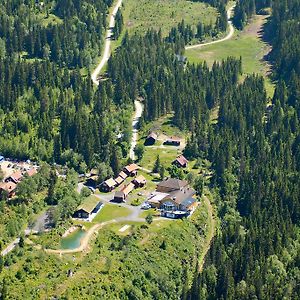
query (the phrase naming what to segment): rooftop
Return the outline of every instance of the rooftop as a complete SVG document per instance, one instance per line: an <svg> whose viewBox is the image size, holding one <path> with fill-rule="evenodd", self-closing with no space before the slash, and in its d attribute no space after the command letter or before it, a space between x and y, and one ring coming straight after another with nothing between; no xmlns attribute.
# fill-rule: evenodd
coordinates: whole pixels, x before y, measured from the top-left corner
<svg viewBox="0 0 300 300"><path fill-rule="evenodd" d="M129 164L131 165L127 165L125 168L127 171L131 173L132 172L138 170L138 166L135 164Z"/></svg>
<svg viewBox="0 0 300 300"><path fill-rule="evenodd" d="M116 181L112 178L110 178L105 181L103 182L109 187L114 187L116 185Z"/></svg>
<svg viewBox="0 0 300 300"><path fill-rule="evenodd" d="M100 202L98 198L92 195L84 200L82 204L79 207L78 205L77 211L79 210L83 210L87 212L87 213L91 213L98 204Z"/></svg>
<svg viewBox="0 0 300 300"><path fill-rule="evenodd" d="M182 188L187 186L188 184L188 182L184 180L181 180L173 178L169 178L169 179L163 181L158 184L157 187L163 187L173 189L180 190Z"/></svg>

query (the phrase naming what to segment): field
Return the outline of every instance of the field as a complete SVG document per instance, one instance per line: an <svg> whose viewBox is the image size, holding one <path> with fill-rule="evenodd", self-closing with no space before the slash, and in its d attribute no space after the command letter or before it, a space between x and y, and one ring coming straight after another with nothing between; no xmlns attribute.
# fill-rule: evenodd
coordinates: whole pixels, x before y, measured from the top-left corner
<svg viewBox="0 0 300 300"><path fill-rule="evenodd" d="M127 30L132 34L136 32L141 34L145 33L148 29L153 28L157 30L162 29L162 33L165 37L169 33L170 29L175 26L184 19L186 24L196 25L200 21L205 24L215 23L217 12L214 8L202 3L183 0L128 0L124 3L124 7L122 11L124 19L124 23Z"/></svg>
<svg viewBox="0 0 300 300"><path fill-rule="evenodd" d="M263 57L270 51L270 46L261 39L261 31L263 26L267 20L267 16L255 16L252 22L241 32L235 32L234 38L222 43L207 46L202 48L190 49L186 51L186 55L190 63L196 63L206 61L210 67L215 60L220 61L230 56L238 58L242 57L243 65L243 70L245 74L257 73L265 77L265 82L268 96L272 97L274 90L274 85L268 77L270 71L270 67Z"/></svg>

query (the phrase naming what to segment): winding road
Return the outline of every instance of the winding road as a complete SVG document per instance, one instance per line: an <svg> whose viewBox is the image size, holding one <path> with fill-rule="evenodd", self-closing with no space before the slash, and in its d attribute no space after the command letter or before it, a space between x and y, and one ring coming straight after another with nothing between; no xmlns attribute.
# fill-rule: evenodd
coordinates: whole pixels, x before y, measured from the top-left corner
<svg viewBox="0 0 300 300"><path fill-rule="evenodd" d="M101 71L109 59L111 54L111 42L113 34L113 30L115 25L115 17L118 11L122 4L123 0L119 0L116 4L110 17L109 26L109 28L107 29L105 45L104 52L102 58L100 62L92 74L91 77L94 84L99 85L100 80L98 78Z"/></svg>
<svg viewBox="0 0 300 300"><path fill-rule="evenodd" d="M219 43L226 41L232 38L235 30L231 20L231 16L236 4L235 4L229 8L227 12L228 23L229 27L229 32L224 38L209 42L205 43L195 44L197 45L186 46L185 49L188 50L202 47Z"/></svg>

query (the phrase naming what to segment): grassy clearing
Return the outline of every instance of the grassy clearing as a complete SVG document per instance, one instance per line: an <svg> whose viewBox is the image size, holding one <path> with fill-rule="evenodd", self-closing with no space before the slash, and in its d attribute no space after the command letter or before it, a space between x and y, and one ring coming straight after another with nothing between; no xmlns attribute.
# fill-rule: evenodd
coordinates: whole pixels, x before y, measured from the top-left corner
<svg viewBox="0 0 300 300"><path fill-rule="evenodd" d="M184 19L187 24L196 25L200 21L205 24L215 23L217 13L216 9L204 3L181 0L154 0L150 1L146 0L127 0L124 4L123 14L125 27L129 32L131 34L135 33L144 34L148 29L153 28L157 30L161 29L164 36L168 34L171 28L175 26Z"/></svg>
<svg viewBox="0 0 300 300"><path fill-rule="evenodd" d="M105 205L98 214L93 221L93 223L99 223L107 221L120 217L125 217L129 215L130 213L129 209L119 206L111 204L105 204Z"/></svg>
<svg viewBox="0 0 300 300"><path fill-rule="evenodd" d="M264 57L270 50L270 46L261 39L260 32L267 20L267 16L255 16L252 22L241 32L236 31L233 39L224 42L203 47L203 48L190 49L186 51L186 55L190 63L197 63L206 61L211 67L214 61L220 61L230 56L238 58L242 57L243 65L243 70L245 75L250 74L257 73L261 75L266 79L265 83L268 96L272 96L274 91L274 85L268 77L270 66L264 61Z"/></svg>

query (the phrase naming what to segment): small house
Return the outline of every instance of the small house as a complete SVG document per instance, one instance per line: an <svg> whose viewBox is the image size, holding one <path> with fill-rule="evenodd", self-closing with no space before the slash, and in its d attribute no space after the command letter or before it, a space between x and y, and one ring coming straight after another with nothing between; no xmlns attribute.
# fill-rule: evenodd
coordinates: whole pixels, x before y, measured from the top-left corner
<svg viewBox="0 0 300 300"><path fill-rule="evenodd" d="M132 177L137 175L138 166L135 164L131 164L129 165L124 168L124 172L129 176L133 176Z"/></svg>
<svg viewBox="0 0 300 300"><path fill-rule="evenodd" d="M8 197L9 198L13 197L15 195L16 187L17 189L17 184L11 181L7 182L1 182L0 185L0 195L3 195L3 193L6 193Z"/></svg>
<svg viewBox="0 0 300 300"><path fill-rule="evenodd" d="M188 164L188 160L182 155L179 156L174 160L172 164L175 165L180 168L186 168Z"/></svg>
<svg viewBox="0 0 300 300"><path fill-rule="evenodd" d="M145 186L147 182L144 176L142 175L140 175L136 177L132 182L135 186L137 188L143 187Z"/></svg>
<svg viewBox="0 0 300 300"><path fill-rule="evenodd" d="M76 210L73 215L74 218L89 220L92 216L98 213L103 204L103 203L99 201L100 200L95 197L88 197Z"/></svg>
<svg viewBox="0 0 300 300"><path fill-rule="evenodd" d="M154 145L158 137L156 133L152 132L147 136L147 137L144 143L145 147L146 146Z"/></svg>
<svg viewBox="0 0 300 300"><path fill-rule="evenodd" d="M106 180L101 184L100 189L101 187L101 191L106 192L111 192L117 185L116 181L112 178L110 178Z"/></svg>
<svg viewBox="0 0 300 300"><path fill-rule="evenodd" d="M167 139L164 143L166 145L176 146L180 146L181 142L181 139L177 137L171 137Z"/></svg>
<svg viewBox="0 0 300 300"><path fill-rule="evenodd" d="M114 179L117 184L117 186L121 185L124 181L124 179L120 176L118 176L118 177Z"/></svg>
<svg viewBox="0 0 300 300"><path fill-rule="evenodd" d="M12 182L16 184L17 184L21 181L23 176L21 172L22 171L17 171L15 172L11 175L5 179L5 182Z"/></svg>
<svg viewBox="0 0 300 300"><path fill-rule="evenodd" d="M93 175L88 178L87 179L85 183L86 186L96 188L98 180L98 175Z"/></svg>
<svg viewBox="0 0 300 300"><path fill-rule="evenodd" d="M124 180L129 176L123 171L122 170L119 174L119 176L123 178Z"/></svg>
<svg viewBox="0 0 300 300"><path fill-rule="evenodd" d="M135 186L132 182L125 186L121 189L122 190L116 192L114 198L114 202L125 202L126 199L129 194L133 189L134 191Z"/></svg>

